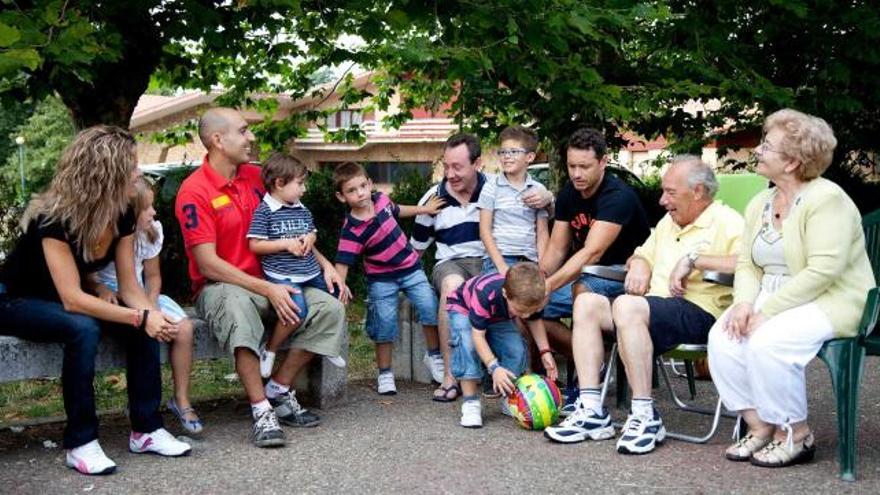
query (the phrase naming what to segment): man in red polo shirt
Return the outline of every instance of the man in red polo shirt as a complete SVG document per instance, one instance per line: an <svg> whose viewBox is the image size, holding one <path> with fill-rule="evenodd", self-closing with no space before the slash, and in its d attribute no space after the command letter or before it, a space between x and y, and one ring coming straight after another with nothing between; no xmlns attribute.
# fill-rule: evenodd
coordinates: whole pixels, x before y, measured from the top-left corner
<svg viewBox="0 0 880 495"><path fill-rule="evenodd" d="M252 217L264 194L259 167L249 163L254 137L243 117L233 108L213 108L204 113L199 122L199 137L208 151L202 165L183 182L177 196L175 210L184 238L198 315L207 321L218 342L233 355L237 372L251 403L254 423L251 439L259 447L282 446L286 440L278 422L291 426L316 426L320 420L316 415L300 406L290 385L315 354L339 356L344 333L344 308L340 302L325 292L312 288L305 288L304 293L309 309L306 321L290 338L290 351L264 388L259 368L259 348L265 330L261 319L275 314L286 325L298 322L298 309L289 296L293 288L264 280L259 260L249 249L246 236Z"/></svg>

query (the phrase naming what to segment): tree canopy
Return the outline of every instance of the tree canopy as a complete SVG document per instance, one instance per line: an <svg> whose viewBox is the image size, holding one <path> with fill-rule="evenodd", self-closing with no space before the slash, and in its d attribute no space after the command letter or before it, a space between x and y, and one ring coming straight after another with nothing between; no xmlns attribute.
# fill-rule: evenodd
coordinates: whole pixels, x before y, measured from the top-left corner
<svg viewBox="0 0 880 495"><path fill-rule="evenodd" d="M379 92L369 95L342 80L342 106L359 105L366 96L377 107L388 109L396 93L401 103L385 124L400 125L417 108L437 108L451 103L450 111L462 127L489 136L508 123L532 123L542 135L557 143L579 124L603 127L611 138L623 128L649 136L664 135L680 148L697 148L714 133L756 128L766 113L788 105L827 119L835 129L841 141L839 158L873 158L880 94L875 74L879 64L880 11L873 0L779 0L695 2L691 0L345 0L330 2L299 0L240 0L233 2L198 0L156 0L139 2L35 0L26 3L1 0L6 8L0 15L0 95L18 100L56 92L71 110L78 127L97 122L126 123L151 77L168 85L208 90L219 85L228 91L224 101L255 106L271 113L273 100L254 98L262 93L286 92L295 98L306 94L319 68L352 64L375 71ZM289 121L262 125L259 129L270 142L278 144L300 131L303 115ZM721 102L717 111L691 114L681 109L688 100ZM346 131L340 139L357 139L359 130Z"/></svg>

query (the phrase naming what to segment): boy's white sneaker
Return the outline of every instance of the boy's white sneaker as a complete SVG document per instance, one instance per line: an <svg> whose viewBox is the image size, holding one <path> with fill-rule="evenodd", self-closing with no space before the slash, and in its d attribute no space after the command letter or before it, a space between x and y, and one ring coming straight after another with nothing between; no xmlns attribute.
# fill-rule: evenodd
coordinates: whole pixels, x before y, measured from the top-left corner
<svg viewBox="0 0 880 495"><path fill-rule="evenodd" d="M340 356L327 356L328 362L329 362L333 365L339 368L345 368L347 363L346 363L345 359Z"/></svg>
<svg viewBox="0 0 880 495"><path fill-rule="evenodd" d="M442 384L444 380L445 372L445 368L442 355L431 355L426 352L423 357L423 363L430 373L433 381Z"/></svg>
<svg viewBox="0 0 880 495"><path fill-rule="evenodd" d="M480 401L472 400L462 402L460 425L466 428L481 428L483 425L481 411L482 409Z"/></svg>
<svg viewBox="0 0 880 495"><path fill-rule="evenodd" d="M160 428L150 433L141 433L131 432L129 442L129 448L132 453L152 453L168 457L177 457L191 454L191 446L184 442L178 440L166 430L164 428Z"/></svg>
<svg viewBox="0 0 880 495"><path fill-rule="evenodd" d="M105 455L97 439L96 439L66 452L66 465L71 468L83 474L90 475L104 475L113 473L116 469L116 464Z"/></svg>
<svg viewBox="0 0 880 495"><path fill-rule="evenodd" d="M272 373L276 354L263 348L262 348L260 352L260 373L263 378L269 378Z"/></svg>
<svg viewBox="0 0 880 495"><path fill-rule="evenodd" d="M381 395L396 395L397 391L395 383L394 375L391 373L379 373L377 381L377 392Z"/></svg>

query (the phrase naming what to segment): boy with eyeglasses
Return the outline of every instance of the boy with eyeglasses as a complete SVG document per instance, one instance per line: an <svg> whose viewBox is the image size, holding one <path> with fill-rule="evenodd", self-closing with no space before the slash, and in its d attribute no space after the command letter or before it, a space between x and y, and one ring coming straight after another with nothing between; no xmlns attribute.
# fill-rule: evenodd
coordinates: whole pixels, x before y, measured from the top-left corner
<svg viewBox="0 0 880 495"><path fill-rule="evenodd" d="M520 126L512 126L504 129L500 135L500 147L496 150L501 166L501 173L486 181L479 197L480 219L479 225L480 237L486 249L487 255L484 259L483 274L497 272L504 276L510 266L521 261L538 261L549 238L547 209L534 209L523 203L523 195L534 190L546 191L543 185L528 174L527 167L535 158L538 139L533 130Z"/></svg>

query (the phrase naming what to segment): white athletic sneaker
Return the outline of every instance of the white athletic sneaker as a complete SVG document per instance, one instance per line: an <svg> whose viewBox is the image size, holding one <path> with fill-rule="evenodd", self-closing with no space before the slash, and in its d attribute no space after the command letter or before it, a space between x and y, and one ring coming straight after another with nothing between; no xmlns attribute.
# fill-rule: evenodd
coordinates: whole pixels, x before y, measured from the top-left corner
<svg viewBox="0 0 880 495"><path fill-rule="evenodd" d="M191 454L191 446L184 442L178 440L166 430L164 428L160 428L150 433L141 433L131 432L129 442L129 448L132 453L152 453L168 457L177 457Z"/></svg>
<svg viewBox="0 0 880 495"><path fill-rule="evenodd" d="M426 352L423 357L423 363L430 373L433 381L442 384L445 376L445 369L442 355L436 355L432 356Z"/></svg>
<svg viewBox="0 0 880 495"><path fill-rule="evenodd" d="M391 373L379 373L377 381L378 385L377 388L377 392L381 395L396 395L397 391L395 383L394 375Z"/></svg>
<svg viewBox="0 0 880 495"><path fill-rule="evenodd" d="M469 400L462 403L460 425L466 428L481 428L483 425L481 411L482 409L480 401L474 400Z"/></svg>
<svg viewBox="0 0 880 495"><path fill-rule="evenodd" d="M275 353L262 348L260 352L260 373L263 378L268 378L271 376L273 369L275 357Z"/></svg>
<svg viewBox="0 0 880 495"><path fill-rule="evenodd" d="M105 455L97 439L96 439L66 452L66 466L74 469L83 474L90 475L104 475L114 473L117 465Z"/></svg>

